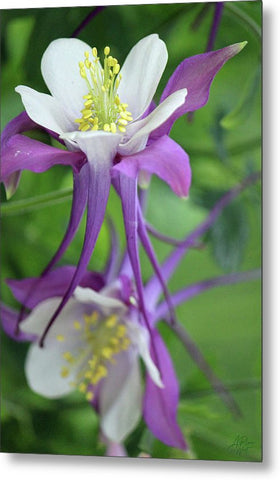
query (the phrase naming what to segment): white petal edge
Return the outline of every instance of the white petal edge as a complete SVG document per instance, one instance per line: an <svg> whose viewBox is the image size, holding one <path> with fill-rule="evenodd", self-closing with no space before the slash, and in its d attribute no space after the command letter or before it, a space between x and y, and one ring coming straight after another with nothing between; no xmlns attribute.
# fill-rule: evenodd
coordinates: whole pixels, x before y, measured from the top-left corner
<svg viewBox="0 0 280 480"><path fill-rule="evenodd" d="M75 290L73 295L76 300L85 304L92 304L97 306L101 308L104 314L109 314L113 312L124 313L128 310L125 304L119 300L115 298L104 295L102 293L98 293L91 289L87 288L77 287Z"/></svg>
<svg viewBox="0 0 280 480"><path fill-rule="evenodd" d="M16 93L20 93L23 104L28 115L35 123L59 134L72 130L74 126L73 124L66 115L61 104L53 97L47 94L41 93L27 86L20 85L15 88Z"/></svg>
<svg viewBox="0 0 280 480"><path fill-rule="evenodd" d="M24 321L21 322L20 327L23 332L29 333L41 336L50 319L62 300L61 296L48 299L41 302L36 306ZM57 334L67 333L72 328L73 324L72 320L74 321L83 316L84 310L84 306L71 297L57 318L46 337L45 344L47 346Z"/></svg>
<svg viewBox="0 0 280 480"><path fill-rule="evenodd" d="M125 143L119 145L118 152L122 155L130 155L138 152L145 148L149 134L167 120L180 106L184 104L187 93L187 89L181 89L168 96L162 103L145 118L129 125L127 128L127 136L131 138Z"/></svg>
<svg viewBox="0 0 280 480"><path fill-rule="evenodd" d="M156 385L160 388L164 388L159 371L152 359L149 350L149 335L147 331L143 328L137 325L130 322L131 323L127 323L129 330L129 335L131 339L133 344L135 344L140 355L147 369L150 376Z"/></svg>
<svg viewBox="0 0 280 480"><path fill-rule="evenodd" d="M126 437L136 426L141 416L142 404L142 400L141 377L138 359L135 355L127 366L128 370L126 374L126 380L121 384L117 383L117 376L113 368L110 376L105 379L104 384L100 393L99 401L101 420L101 428L105 435L111 440L118 443L122 442ZM116 368L119 368L119 359Z"/></svg>
<svg viewBox="0 0 280 480"><path fill-rule="evenodd" d="M72 368L69 375L67 378L63 378L60 373L62 368L66 363L63 359L62 355L64 351L68 350L69 346L64 346L60 343L54 341L46 347L42 348L35 344L31 345L27 354L25 365L25 372L28 384L31 389L38 394L48 398L58 398L68 394L74 390L74 387L70 386L70 383L75 381L76 375L77 372Z"/></svg>
<svg viewBox="0 0 280 480"><path fill-rule="evenodd" d="M157 88L159 82L166 65L168 57L167 49L165 43L159 38L157 34L152 34L142 39L132 48L127 57L120 72L122 76L118 92L121 102L128 104L128 108L135 120L145 112L152 100Z"/></svg>
<svg viewBox="0 0 280 480"><path fill-rule="evenodd" d="M88 94L88 88L85 80L80 75L79 62L85 60L84 52L88 51L90 56L90 60L93 61L92 52L91 47L81 40L74 38L59 38L50 43L43 55L41 63L41 69L43 77L48 88L52 95L61 102L64 108L69 114L72 121L81 116L80 111L83 107L83 95Z"/></svg>

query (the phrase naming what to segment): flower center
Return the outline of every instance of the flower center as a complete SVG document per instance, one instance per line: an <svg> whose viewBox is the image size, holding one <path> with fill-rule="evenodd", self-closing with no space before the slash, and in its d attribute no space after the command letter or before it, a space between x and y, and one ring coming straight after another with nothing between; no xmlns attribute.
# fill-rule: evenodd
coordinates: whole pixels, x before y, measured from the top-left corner
<svg viewBox="0 0 280 480"><path fill-rule="evenodd" d="M75 120L79 125L79 130L83 131L92 130L102 130L114 133L118 130L123 134L126 130L126 125L133 120L131 113L127 111L128 105L121 102L117 92L121 80L120 67L118 60L110 55L110 49L107 45L104 49L104 67L101 66L96 48L92 48L93 62L90 59L90 55L88 51L84 52L85 60L79 62L80 74L87 84L88 90L88 94L84 96L84 107L81 111L82 117Z"/></svg>
<svg viewBox="0 0 280 480"><path fill-rule="evenodd" d="M107 376L108 372L108 365L116 362L115 356L122 351L127 350L130 345L130 338L128 337L126 325L120 321L116 315L112 315L106 318L100 315L97 311L93 311L92 314L83 316L83 321L75 321L73 325L73 331L75 338L73 345L75 352L64 351L62 356L66 363L62 368L60 373L63 378L68 378L71 368L76 368L77 372L75 380L71 385L86 395L86 399L90 401L94 398L94 389L101 379ZM66 339L61 335L57 335L57 341L63 341Z"/></svg>

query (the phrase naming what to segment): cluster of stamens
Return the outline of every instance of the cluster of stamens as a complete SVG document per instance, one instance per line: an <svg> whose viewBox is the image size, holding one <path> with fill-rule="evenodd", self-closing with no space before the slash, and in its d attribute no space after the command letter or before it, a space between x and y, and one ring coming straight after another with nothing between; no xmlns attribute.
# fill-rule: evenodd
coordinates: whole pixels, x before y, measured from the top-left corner
<svg viewBox="0 0 280 480"><path fill-rule="evenodd" d="M75 353L68 351L63 352L63 358L67 364L62 367L60 374L63 378L67 378L70 373L71 367L77 367L78 372L75 382L70 385L76 388L81 392L85 394L87 400L91 401L94 397L94 388L102 378L106 377L108 373L108 365L116 362L115 356L122 351L126 350L130 345L130 340L127 333L127 328L125 324L120 322L116 315L112 315L104 319L96 310L92 314L83 316L83 321L75 321L72 328L76 330L75 337L79 331L77 341L83 346L77 349ZM65 341L64 335L57 335L57 340L61 342Z"/></svg>
<svg viewBox="0 0 280 480"><path fill-rule="evenodd" d="M79 62L80 74L82 78L86 81L88 89L88 94L84 95L84 107L81 111L82 117L75 120L79 125L79 131L98 130L102 130L114 133L118 132L125 133L128 122L133 121L132 114L127 110L128 104L121 102L117 92L121 80L120 67L118 60L110 55L110 49L107 45L104 49L104 69L100 64L97 50L95 47L92 49L93 61L90 60L90 54L87 50L84 54L85 60Z"/></svg>

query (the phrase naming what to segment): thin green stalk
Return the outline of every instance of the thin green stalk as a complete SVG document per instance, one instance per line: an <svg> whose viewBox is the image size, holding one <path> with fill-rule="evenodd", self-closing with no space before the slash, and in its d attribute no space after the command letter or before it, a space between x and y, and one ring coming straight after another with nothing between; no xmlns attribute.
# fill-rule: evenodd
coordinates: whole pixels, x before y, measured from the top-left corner
<svg viewBox="0 0 280 480"><path fill-rule="evenodd" d="M260 26L245 12L237 6L235 5L231 2L226 2L225 5L226 10L227 10L232 13L243 23L247 25L256 36L260 39L262 38L262 30Z"/></svg>
<svg viewBox="0 0 280 480"><path fill-rule="evenodd" d="M5 203L1 205L1 213L2 217L6 216L17 215L25 214L38 209L55 205L66 201L72 198L72 188L66 188L61 190L52 192L45 194L36 196L26 199L15 201Z"/></svg>

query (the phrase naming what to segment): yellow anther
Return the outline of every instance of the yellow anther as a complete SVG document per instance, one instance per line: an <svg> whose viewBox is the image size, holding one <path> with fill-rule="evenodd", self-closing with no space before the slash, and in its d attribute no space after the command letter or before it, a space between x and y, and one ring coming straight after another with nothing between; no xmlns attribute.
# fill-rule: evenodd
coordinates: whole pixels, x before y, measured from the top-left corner
<svg viewBox="0 0 280 480"><path fill-rule="evenodd" d="M98 312L95 311L91 313L93 314L87 315L85 314L83 318L84 318L86 324L89 325L89 324L94 325L97 323L98 319Z"/></svg>
<svg viewBox="0 0 280 480"><path fill-rule="evenodd" d="M126 132L126 128L122 126L119 126L118 128L121 133L125 133Z"/></svg>
<svg viewBox="0 0 280 480"><path fill-rule="evenodd" d="M85 58L88 59L89 57L89 53L90 52L86 51L84 53Z"/></svg>
<svg viewBox="0 0 280 480"><path fill-rule="evenodd" d="M129 338L127 337L126 337L122 339L121 347L124 351L125 350L130 346L131 342Z"/></svg>
<svg viewBox="0 0 280 480"><path fill-rule="evenodd" d="M113 69L113 73L116 75L119 73L120 69L120 65L118 63L114 65Z"/></svg>
<svg viewBox="0 0 280 480"><path fill-rule="evenodd" d="M62 335L57 335L56 338L59 342L61 342L65 341L65 337Z"/></svg>
<svg viewBox="0 0 280 480"><path fill-rule="evenodd" d="M118 123L123 126L126 126L128 124L127 120L126 120L122 118L120 119L119 119Z"/></svg>
<svg viewBox="0 0 280 480"><path fill-rule="evenodd" d="M98 125L94 125L91 130L93 131L97 131L98 129Z"/></svg>
<svg viewBox="0 0 280 480"><path fill-rule="evenodd" d="M107 368L103 365L99 365L97 372L100 378L102 378L106 376L107 376L108 371Z"/></svg>
<svg viewBox="0 0 280 480"><path fill-rule="evenodd" d="M106 327L110 328L114 328L112 327L116 326L117 322L117 317L116 315L112 315L106 319Z"/></svg>
<svg viewBox="0 0 280 480"><path fill-rule="evenodd" d="M66 378L69 374L69 368L65 367L62 367L60 374L62 378Z"/></svg>
<svg viewBox="0 0 280 480"><path fill-rule="evenodd" d="M85 383L81 383L78 388L78 389L81 393L85 393L87 389L87 385Z"/></svg>
<svg viewBox="0 0 280 480"><path fill-rule="evenodd" d="M110 52L110 48L111 47L107 46L104 48L104 52L105 56L108 56Z"/></svg>
<svg viewBox="0 0 280 480"><path fill-rule="evenodd" d="M64 352L62 356L63 356L64 359L70 363L73 362L74 358L72 354L68 351Z"/></svg>
<svg viewBox="0 0 280 480"><path fill-rule="evenodd" d="M92 368L94 368L96 366L97 362L97 358L98 357L94 356L88 361L89 366Z"/></svg>
<svg viewBox="0 0 280 480"><path fill-rule="evenodd" d="M115 99L115 103L116 105L120 105L120 100L118 96L116 96Z"/></svg>
<svg viewBox="0 0 280 480"><path fill-rule="evenodd" d="M84 62L82 61L80 61L79 64L80 69L83 69L84 67Z"/></svg>
<svg viewBox="0 0 280 480"><path fill-rule="evenodd" d="M78 321L74 321L73 325L76 330L80 330L81 328L81 323Z"/></svg>
<svg viewBox="0 0 280 480"><path fill-rule="evenodd" d="M110 125L112 134L113 133L116 133L117 129L117 128L115 123L111 123Z"/></svg>
<svg viewBox="0 0 280 480"><path fill-rule="evenodd" d="M110 125L106 123L105 125L104 123L103 130L106 132L110 132Z"/></svg>
<svg viewBox="0 0 280 480"><path fill-rule="evenodd" d="M81 113L82 113L84 118L86 118L87 115L91 115L92 113L91 109L85 108L82 110L81 109Z"/></svg>
<svg viewBox="0 0 280 480"><path fill-rule="evenodd" d="M90 98L89 100L88 100L84 102L84 106L87 107L91 106L93 102Z"/></svg>
<svg viewBox="0 0 280 480"><path fill-rule="evenodd" d="M118 325L116 333L116 336L119 338L125 337L124 336L126 333L126 329L125 325Z"/></svg>
<svg viewBox="0 0 280 480"><path fill-rule="evenodd" d="M82 131L86 131L90 129L90 125L88 124L86 124L80 127L81 132Z"/></svg>
<svg viewBox="0 0 280 480"><path fill-rule="evenodd" d="M113 336L110 340L110 342L113 346L117 347L115 346L119 345L119 339L114 337Z"/></svg>
<svg viewBox="0 0 280 480"><path fill-rule="evenodd" d="M85 398L86 396L86 400L90 401L93 400L94 396L94 393L90 391L88 393L87 391Z"/></svg>
<svg viewBox="0 0 280 480"><path fill-rule="evenodd" d="M85 67L88 69L90 69L91 65L91 61L90 63L89 59L86 59L85 62Z"/></svg>
<svg viewBox="0 0 280 480"><path fill-rule="evenodd" d="M101 352L103 357L107 359L110 359L111 358L113 354L113 350L112 349L108 347L103 347L105 348L102 348Z"/></svg>
<svg viewBox="0 0 280 480"><path fill-rule="evenodd" d="M94 57L97 57L98 53L96 47L93 47L92 49L92 53Z"/></svg>

